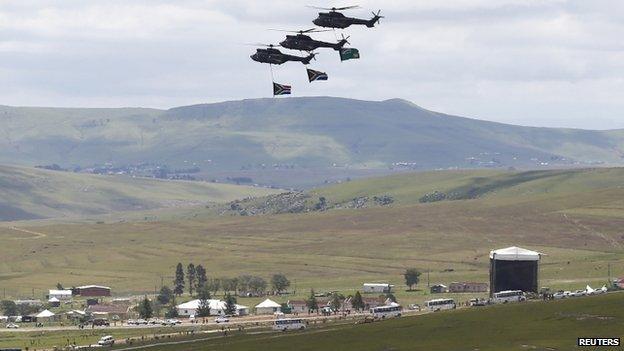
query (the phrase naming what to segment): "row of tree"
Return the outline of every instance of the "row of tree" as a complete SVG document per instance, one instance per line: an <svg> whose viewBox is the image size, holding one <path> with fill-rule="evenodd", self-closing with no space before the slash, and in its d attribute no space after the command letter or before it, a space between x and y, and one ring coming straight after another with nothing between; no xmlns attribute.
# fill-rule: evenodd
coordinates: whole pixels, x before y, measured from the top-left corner
<svg viewBox="0 0 624 351"><path fill-rule="evenodd" d="M248 275L242 275L238 277L230 278L208 278L205 268L201 265L196 266L192 263L187 264L186 272L182 263L178 263L175 272L173 294L180 296L186 291L192 296L196 293L205 288L214 295L223 290L223 296L232 293L236 296L241 292L250 293L254 295L260 295L265 293L269 284L264 278L258 276ZM270 284L271 289L278 294L283 292L290 287L290 282L284 274L275 274L271 277Z"/></svg>

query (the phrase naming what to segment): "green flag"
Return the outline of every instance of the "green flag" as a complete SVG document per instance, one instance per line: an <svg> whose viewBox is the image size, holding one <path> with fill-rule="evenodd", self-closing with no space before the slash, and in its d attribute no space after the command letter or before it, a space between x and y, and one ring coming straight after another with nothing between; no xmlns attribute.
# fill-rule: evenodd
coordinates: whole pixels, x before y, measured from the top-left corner
<svg viewBox="0 0 624 351"><path fill-rule="evenodd" d="M352 59L359 59L360 57L359 50L355 48L341 48L339 51L341 61L344 61Z"/></svg>

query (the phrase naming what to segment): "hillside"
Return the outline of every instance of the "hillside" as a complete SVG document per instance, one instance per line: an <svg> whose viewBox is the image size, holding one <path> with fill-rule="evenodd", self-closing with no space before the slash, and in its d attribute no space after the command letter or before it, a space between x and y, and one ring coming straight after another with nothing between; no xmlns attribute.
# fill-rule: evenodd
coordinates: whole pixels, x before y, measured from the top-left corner
<svg viewBox="0 0 624 351"><path fill-rule="evenodd" d="M587 195L593 192L608 192L610 188L615 191L624 188L624 168L596 168L584 169L525 171L473 170L414 172L388 176L363 179L314 189L307 192L294 192L275 194L263 198L237 200L222 206L222 213L249 215L258 215L323 211L335 209L343 209L396 206L462 200L482 199L492 203L514 203L526 201L537 201L542 198L552 201L556 200L564 205L573 205L581 198L588 202Z"/></svg>
<svg viewBox="0 0 624 351"><path fill-rule="evenodd" d="M173 217L158 216L139 221L68 224L12 224L20 229L0 226L0 239L11 244L0 247L0 255L6 259L0 264L0 286L11 296L30 294L33 287L42 292L59 282L76 285L95 282L111 286L118 294L150 292L162 275L170 275L177 262L201 264L207 267L210 277L230 277L253 273L267 278L279 271L297 283L297 298L303 298L313 288L319 291L337 290L350 295L366 281L390 282L396 285L397 296L404 303L422 302L428 295L405 292L402 274L407 266L429 271L432 283L449 283L453 281L488 281L488 250L511 246L520 246L546 253L540 271L540 284L554 288L577 289L606 283L609 264L613 276L623 276L624 250L624 188L617 184L623 179L621 169L580 170L537 172L542 177L532 180L525 172L461 171L432 172L387 178L388 187L377 190L374 184L385 178L350 182L326 189L314 190L324 193L330 205L360 195L388 194L396 199L393 204L331 210L257 216L241 215L231 210L219 215L214 211L223 209L221 205L195 207ZM420 203L419 197L433 190L445 191L475 184L498 184L480 196L466 199ZM503 185L517 178L527 180L514 186ZM242 300L242 304L249 305L255 302ZM310 196L309 201L318 201L318 197ZM418 288L426 290L424 280ZM109 250L94 249L104 246Z"/></svg>
<svg viewBox="0 0 624 351"><path fill-rule="evenodd" d="M100 215L115 212L137 211L168 207L175 207L226 201L251 196L260 196L270 194L271 190L259 188L201 182L170 181L135 178L124 176L102 176L17 167L0 166L0 221Z"/></svg>
<svg viewBox="0 0 624 351"><path fill-rule="evenodd" d="M167 110L139 109L77 109L0 107L0 162L29 165L56 163L66 167L75 166L86 167L108 163L122 165L148 162L177 167L198 166L206 177L244 176L273 184L291 184L293 179L311 177L316 185L323 182L323 174L313 174L314 170L341 171L335 176L345 178L355 175L362 170L417 169L422 170L439 168L520 167L568 166L581 164L622 164L623 131L593 131L513 126L447 115L426 110L406 101L398 99L376 102L324 97L311 98L259 99L180 107ZM277 170L283 173L265 176Z"/></svg>

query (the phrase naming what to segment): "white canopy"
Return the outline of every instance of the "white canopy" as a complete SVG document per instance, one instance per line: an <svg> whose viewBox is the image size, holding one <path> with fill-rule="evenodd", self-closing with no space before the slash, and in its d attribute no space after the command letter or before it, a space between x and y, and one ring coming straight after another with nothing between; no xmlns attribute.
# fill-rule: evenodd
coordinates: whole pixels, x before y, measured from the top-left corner
<svg viewBox="0 0 624 351"><path fill-rule="evenodd" d="M266 300L255 306L255 308L280 308L281 306L281 305L267 298Z"/></svg>
<svg viewBox="0 0 624 351"><path fill-rule="evenodd" d="M35 317L40 318L46 318L53 317L55 314L48 310L44 310L35 316Z"/></svg>
<svg viewBox="0 0 624 351"><path fill-rule="evenodd" d="M50 302L60 302L60 300L58 298L54 297L51 298L47 301Z"/></svg>
<svg viewBox="0 0 624 351"><path fill-rule="evenodd" d="M513 247L490 251L490 259L510 261L537 261L540 259L541 253L513 246Z"/></svg>
<svg viewBox="0 0 624 351"><path fill-rule="evenodd" d="M200 303L200 299L195 299L197 300L192 300L181 304L176 306L178 309L195 310L199 309ZM209 299L208 302L209 308L212 310L226 310L226 302L224 301L213 299ZM246 306L236 304L236 309L239 310L249 308Z"/></svg>

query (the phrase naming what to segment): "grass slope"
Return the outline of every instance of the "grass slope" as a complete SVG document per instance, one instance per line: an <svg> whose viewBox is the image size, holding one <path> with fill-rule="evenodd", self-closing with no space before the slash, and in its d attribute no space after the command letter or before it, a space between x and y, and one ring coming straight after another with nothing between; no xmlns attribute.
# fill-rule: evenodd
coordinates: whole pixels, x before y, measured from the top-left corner
<svg viewBox="0 0 624 351"><path fill-rule="evenodd" d="M529 303L453 311L410 317L363 325L324 326L318 329L313 328L304 332L281 334L237 336L227 339L219 339L200 343L183 345L185 350L196 351L219 349L225 351L257 350L259 345L265 350L299 350L303 351L326 350L356 350L360 351L409 350L478 350L482 351L517 350L576 350L577 337L624 337L624 311L621 307L624 300L622 293L605 296L582 298L564 301ZM177 350L173 345L150 348L158 351ZM601 347L605 350L621 350L621 347Z"/></svg>
<svg viewBox="0 0 624 351"><path fill-rule="evenodd" d="M187 206L201 203L230 201L234 199L252 196L261 196L273 192L267 189L220 184L197 182L169 181L133 178L124 176L101 176L60 172L18 167L0 166L0 221L31 219L55 217L67 217L86 216L169 207Z"/></svg>
<svg viewBox="0 0 624 351"><path fill-rule="evenodd" d="M608 264L614 277L624 273L624 238L621 229L624 224L624 189L615 185L621 170L609 170L568 171L570 176L553 171L553 177L502 188L475 199L422 204L407 200L418 197L418 191L391 207L378 207L356 210L335 210L326 212L254 217L215 217L211 209L199 208L166 220L99 224L58 224L19 228L33 231L29 233L0 226L0 240L9 244L0 247L0 286L11 296L29 296L34 288L41 294L59 281L67 286L93 283L111 285L117 294L148 292L160 284L161 278L168 282L177 262L201 264L208 268L208 276L217 277L257 274L269 278L272 273L283 272L292 280L298 296L305 296L311 287L320 290L338 290L350 295L366 281L390 282L397 285L397 295L402 302L421 302L427 298L424 276L419 287L426 292L404 292L402 273L407 266L430 271L431 284L465 280L488 281L488 250L515 245L546 252L540 273L541 285L557 288L583 288L586 284L601 285L606 282ZM481 172L467 173L448 172L429 179L429 185L434 189L446 185L454 189L475 178L486 184L488 177ZM407 183L422 184L432 174L423 174L422 183L418 174ZM349 198L353 193L335 188L331 193ZM462 174L456 183L446 178ZM493 174L490 182L496 183L501 175ZM406 186L397 184L397 194ZM388 184L405 182L389 180ZM352 188L356 182L344 185ZM458 299L469 299L467 294ZM578 184L590 184L584 188Z"/></svg>
<svg viewBox="0 0 624 351"><path fill-rule="evenodd" d="M332 203L344 203L357 197L366 196L370 197L388 195L392 196L399 205L415 204L419 203L419 199L425 195L437 191L449 194L454 194L456 198L461 199L487 198L496 201L510 200L517 201L525 197L544 196L551 198L606 189L619 189L624 187L624 168L600 168L592 169L526 171L522 172L514 171L485 170L441 171L403 174L352 181L311 191L313 195L318 197L322 196Z"/></svg>
<svg viewBox="0 0 624 351"><path fill-rule="evenodd" d="M624 136L623 131L591 131L513 126L446 115L426 110L406 101L398 99L376 102L324 97L315 98L257 99L181 107L168 110L136 109L64 109L0 107L0 163L83 165L108 162L118 163L157 162L184 167L184 161L196 163L208 173L260 165L294 164L303 169L329 168L334 164L367 169L385 169L394 162L413 162L423 169L442 167L519 166L535 166L543 162L569 164L560 157L583 162L604 162L621 165Z"/></svg>

